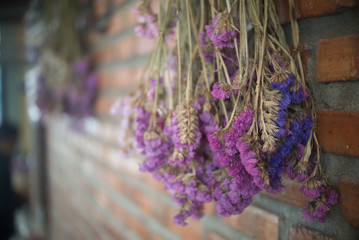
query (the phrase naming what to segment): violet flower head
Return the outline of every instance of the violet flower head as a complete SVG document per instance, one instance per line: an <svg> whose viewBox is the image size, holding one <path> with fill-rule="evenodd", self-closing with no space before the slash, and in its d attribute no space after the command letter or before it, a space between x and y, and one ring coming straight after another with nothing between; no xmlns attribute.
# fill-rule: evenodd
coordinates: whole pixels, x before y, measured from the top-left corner
<svg viewBox="0 0 359 240"><path fill-rule="evenodd" d="M288 95L290 98L290 103L296 104L300 103L305 100L308 95L308 92L301 86L299 87L297 91L294 91L290 90L295 84L296 82L295 77L293 73L290 73L286 79L282 82L272 82L271 84L273 88L278 90L284 94L282 95Z"/></svg>
<svg viewBox="0 0 359 240"><path fill-rule="evenodd" d="M292 123L290 129L291 134L285 138L284 142L273 154L270 159L269 164L270 169L268 171L270 177L275 187L281 184L281 179L279 175L283 172L284 168L284 159L288 156L295 146L301 143L305 144L309 137L310 132L313 125L313 120L309 114L301 121L299 119L295 119Z"/></svg>
<svg viewBox="0 0 359 240"><path fill-rule="evenodd" d="M146 38L151 39L156 39L159 33L159 30L157 24L157 18L155 14L151 12L149 8L145 11L140 11L138 8L134 7L132 9L135 14L136 14L138 21L139 25L135 27L134 31L137 36Z"/></svg>
<svg viewBox="0 0 359 240"><path fill-rule="evenodd" d="M207 112L203 112L205 113L200 114L199 118L200 122L200 129L202 133L208 137L212 134L219 130L219 127L214 119L213 115Z"/></svg>
<svg viewBox="0 0 359 240"><path fill-rule="evenodd" d="M258 162L256 153L250 150L250 148L249 144L241 140L239 140L237 144L237 148L240 153L240 155L241 161L246 170L253 178L254 183L258 186L261 187L263 186L263 182L261 178L261 172L259 168L257 166L257 162Z"/></svg>
<svg viewBox="0 0 359 240"><path fill-rule="evenodd" d="M147 129L149 125L149 122L151 117L151 113L146 112L142 107L136 107L135 110L137 114L136 119L136 131L135 133L137 145L142 151L143 154L145 154L145 150L144 152L145 147L144 136Z"/></svg>
<svg viewBox="0 0 359 240"><path fill-rule="evenodd" d="M225 14L220 14L218 15L212 19L212 23L211 25L207 25L205 26L206 34L216 47L221 49L226 47L227 48L235 48L234 39L238 39L239 34L231 25L229 20L229 16Z"/></svg>
<svg viewBox="0 0 359 240"><path fill-rule="evenodd" d="M175 216L173 220L173 224L185 226L188 224L184 221L188 218L191 217L196 219L200 219L203 215L203 204L195 201L192 202L185 205L187 206L185 208L180 210L180 213Z"/></svg>
<svg viewBox="0 0 359 240"><path fill-rule="evenodd" d="M324 183L323 183L316 179L308 179L299 190L301 192L306 196L313 199L318 198L322 192L323 192L327 189L324 188Z"/></svg>
<svg viewBox="0 0 359 240"><path fill-rule="evenodd" d="M72 67L73 69L73 75L75 78L73 82L70 87L64 95L63 103L64 105L64 112L76 118L85 118L93 113L93 104L98 92L98 79L96 74L90 72L90 63L86 59L82 59L75 62Z"/></svg>
<svg viewBox="0 0 359 240"><path fill-rule="evenodd" d="M247 187L246 183L245 185L238 184L237 181L232 181L227 177L222 181L218 183L214 189L214 193L213 194L218 215L223 217L227 217L238 214L242 213L245 208L249 206L252 201L252 197L251 196L259 192L253 191L247 191L252 187Z"/></svg>
<svg viewBox="0 0 359 240"><path fill-rule="evenodd" d="M162 134L159 134L154 131L147 131L144 135L144 143L145 147L144 150L146 157L145 161L140 164L140 170L146 172L153 172L159 169L164 166L172 150L172 146L170 141L166 141L159 136Z"/></svg>
<svg viewBox="0 0 359 240"><path fill-rule="evenodd" d="M319 222L325 222L325 219L331 207L338 203L339 197L338 193L333 190L334 189L327 188L326 190L321 193L319 197L315 198L313 201L309 202L306 203L306 207L304 208L302 212L304 217L307 221L311 221L316 220Z"/></svg>
<svg viewBox="0 0 359 240"><path fill-rule="evenodd" d="M211 93L214 98L219 99L226 99L230 98L231 94L231 90L227 83L221 83L217 82L213 84L213 88Z"/></svg>

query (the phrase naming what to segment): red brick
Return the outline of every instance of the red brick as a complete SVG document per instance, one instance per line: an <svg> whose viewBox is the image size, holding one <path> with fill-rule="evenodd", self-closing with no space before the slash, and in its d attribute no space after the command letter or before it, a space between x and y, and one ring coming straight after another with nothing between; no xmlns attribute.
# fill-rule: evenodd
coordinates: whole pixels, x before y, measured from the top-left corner
<svg viewBox="0 0 359 240"><path fill-rule="evenodd" d="M143 68L139 67L134 67L132 68L122 68L114 71L108 72L100 72L99 77L99 85L101 89L111 88L122 89L127 89L132 88L137 86L142 79L140 79L141 76L143 72Z"/></svg>
<svg viewBox="0 0 359 240"><path fill-rule="evenodd" d="M135 221L134 231L139 238L142 239L148 239L151 233L147 226L144 222L140 221L136 220L138 221Z"/></svg>
<svg viewBox="0 0 359 240"><path fill-rule="evenodd" d="M105 97L101 97L103 98L98 98L95 104L95 113L99 115L108 115L110 114L110 110L114 103L116 99L115 98Z"/></svg>
<svg viewBox="0 0 359 240"><path fill-rule="evenodd" d="M168 196L170 196L170 193L165 189L164 188L164 184L162 182L155 179L153 177L151 174L146 174L145 177L146 184L156 190Z"/></svg>
<svg viewBox="0 0 359 240"><path fill-rule="evenodd" d="M319 110L317 113L317 120L318 126L317 130L319 143L323 151L325 151L337 154L341 154L350 156L359 157L359 113L341 112L336 112Z"/></svg>
<svg viewBox="0 0 359 240"><path fill-rule="evenodd" d="M356 0L294 0L297 19L301 19L321 16L332 15L338 13L337 7L345 7L352 8L357 6ZM281 24L285 24L290 22L289 11L289 5L288 0L276 0L276 6L279 17Z"/></svg>
<svg viewBox="0 0 359 240"><path fill-rule="evenodd" d="M230 216L232 217L223 218L223 221L227 223L227 224L249 236L257 239L270 240L277 240L279 236L279 216L269 212L265 210L251 205L244 210L241 214Z"/></svg>
<svg viewBox="0 0 359 240"><path fill-rule="evenodd" d="M216 209L214 201L207 203L204 204L204 213L210 215L216 215Z"/></svg>
<svg viewBox="0 0 359 240"><path fill-rule="evenodd" d="M147 238L144 239L155 240L166 240L166 238L158 233L159 232L151 232L149 236L147 236Z"/></svg>
<svg viewBox="0 0 359 240"><path fill-rule="evenodd" d="M297 182L298 181L293 181L286 177L284 177L282 181L284 186L285 186L285 191L277 193L274 194L263 191L261 194L282 202L302 208L306 206L305 203L310 200L310 199L306 197L301 193L299 191L300 186L301 188L301 183Z"/></svg>
<svg viewBox="0 0 359 240"><path fill-rule="evenodd" d="M110 47L102 48L99 50L93 53L91 58L92 62L96 65L99 65L108 62L113 59L113 55L114 55L112 48L111 50L111 45Z"/></svg>
<svg viewBox="0 0 359 240"><path fill-rule="evenodd" d="M359 185L342 182L339 184L340 196L341 211L348 223L355 227L355 228L359 229Z"/></svg>
<svg viewBox="0 0 359 240"><path fill-rule="evenodd" d="M107 33L108 35L112 35L120 32L128 28L136 25L137 24L137 20L136 16L132 11L128 10L126 11L121 11L117 13L110 19L108 27L108 31Z"/></svg>
<svg viewBox="0 0 359 240"><path fill-rule="evenodd" d="M117 176L117 174L112 171L107 171L103 170L102 173L102 178L106 184L108 184L114 190L119 193L123 192L125 188L125 184L119 176Z"/></svg>
<svg viewBox="0 0 359 240"><path fill-rule="evenodd" d="M208 235L207 239L210 240L228 240L228 239L216 232L209 232Z"/></svg>
<svg viewBox="0 0 359 240"><path fill-rule="evenodd" d="M111 210L119 220L133 232L136 232L136 228L138 228L138 222L141 222L143 225L143 222L139 219L137 218L131 213L126 209L126 206L122 206L117 204L112 201L111 200L110 206L109 204Z"/></svg>
<svg viewBox="0 0 359 240"><path fill-rule="evenodd" d="M359 80L359 35L354 35L350 36L347 36L334 39L324 39L320 41L317 64L317 78L318 82L333 82L338 81Z"/></svg>
<svg viewBox="0 0 359 240"><path fill-rule="evenodd" d="M131 58L138 56L148 55L152 50L154 45L154 41L144 38L140 38L134 35L131 35L102 49L94 53L94 62L99 63L106 63L116 60L123 60Z"/></svg>
<svg viewBox="0 0 359 240"><path fill-rule="evenodd" d="M301 227L293 227L290 229L289 236L289 240L330 240L334 240L334 238L332 238L321 233L307 228Z"/></svg>
<svg viewBox="0 0 359 240"><path fill-rule="evenodd" d="M127 37L120 41L115 44L113 49L114 55L114 59L128 59L133 57L137 55L136 50L138 47L135 42L137 37L133 35L128 37Z"/></svg>
<svg viewBox="0 0 359 240"><path fill-rule="evenodd" d="M146 55L152 52L153 48L154 48L155 40L135 36L133 39L135 42L135 51L136 55L140 56L145 55Z"/></svg>
<svg viewBox="0 0 359 240"><path fill-rule="evenodd" d="M165 226L167 223L167 215L170 208L167 204L164 203L159 200L147 195L142 191L138 189L132 188L131 195L127 196L130 197L132 201L138 205L142 210L145 214L153 218L157 221L163 223Z"/></svg>
<svg viewBox="0 0 359 240"><path fill-rule="evenodd" d="M118 231L113 228L111 224L107 223L108 224L104 224L104 228L108 234L113 238L111 239L125 239L125 236L121 235L120 235Z"/></svg>

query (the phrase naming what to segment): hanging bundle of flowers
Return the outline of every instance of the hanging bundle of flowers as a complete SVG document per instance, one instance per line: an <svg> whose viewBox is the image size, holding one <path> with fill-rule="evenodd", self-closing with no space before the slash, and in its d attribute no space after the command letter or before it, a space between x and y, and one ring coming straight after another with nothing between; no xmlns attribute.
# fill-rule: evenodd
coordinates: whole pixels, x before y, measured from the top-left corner
<svg viewBox="0 0 359 240"><path fill-rule="evenodd" d="M85 34L84 29L86 24L80 13L80 2L71 0L58 1L50 0L45 0L42 12L42 19L44 23L44 30L45 34L43 46L38 46L40 53L40 58L41 72L38 78L37 97L37 104L43 116L53 112L64 112L76 119L82 119L93 114L93 104L98 90L97 81L97 77L94 73L89 59L84 56L85 49L83 39L80 38Z"/></svg>
<svg viewBox="0 0 359 240"><path fill-rule="evenodd" d="M65 95L64 102L64 111L73 117L82 118L90 116L94 113L92 107L96 97L98 88L97 87L97 77L92 71L90 63L88 59L81 59L76 61L73 65L72 72L72 82L67 91Z"/></svg>
<svg viewBox="0 0 359 240"><path fill-rule="evenodd" d="M296 179L302 183L301 192L312 200L303 211L304 219L324 221L330 207L337 203L338 195L329 185L320 163L319 148L311 158L314 141L317 146L314 104L306 84L298 49L299 40L297 23L292 15L292 29L295 52L290 50L279 22L273 0L200 1L200 14L194 15L194 1L167 1L166 7L161 0L157 14L150 7L150 1L142 0L136 10L137 14L144 13L137 31L140 36L155 39L155 46L139 93L129 99L136 113L135 137L137 146L145 157L140 164L140 170L152 173L154 178L162 182L180 208L174 219L175 224L185 225L188 217L200 218L203 214L203 204L214 200L218 215L226 217L240 213L252 202L252 197L262 191L273 193L284 191L282 176L286 174L292 179ZM177 43L173 48L167 37L175 33ZM291 15L294 1L290 0Z"/></svg>
<svg viewBox="0 0 359 240"><path fill-rule="evenodd" d="M57 111L63 111L63 106L62 102L66 91L67 82L71 75L71 71L69 66L66 61L51 50L47 48L43 50L38 64L40 65L40 74L37 80L37 94L36 103L42 114L45 115Z"/></svg>

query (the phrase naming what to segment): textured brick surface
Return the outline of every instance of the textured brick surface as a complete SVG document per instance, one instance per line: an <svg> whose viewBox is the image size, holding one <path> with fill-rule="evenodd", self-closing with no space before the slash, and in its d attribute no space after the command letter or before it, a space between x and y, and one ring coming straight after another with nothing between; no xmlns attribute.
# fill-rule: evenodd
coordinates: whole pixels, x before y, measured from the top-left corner
<svg viewBox="0 0 359 240"><path fill-rule="evenodd" d="M320 82L331 82L338 81L359 80L359 35L353 35L351 36L347 36L334 39L324 39L320 41L318 56L317 67L317 80Z"/></svg>
<svg viewBox="0 0 359 240"><path fill-rule="evenodd" d="M210 240L227 240L227 238L226 238L220 234L216 232L209 232L207 236L207 239Z"/></svg>
<svg viewBox="0 0 359 240"><path fill-rule="evenodd" d="M340 191L340 195L341 211L345 218L348 222L350 224L359 230L359 185L341 182L339 185Z"/></svg>
<svg viewBox="0 0 359 240"><path fill-rule="evenodd" d="M261 194L285 203L293 205L299 207L305 207L305 203L310 200L310 199L306 197L301 193L299 191L300 186L301 188L301 184L299 182L290 180L289 178L284 177L282 182L285 187L285 191L274 194L267 193L266 191L261 192Z"/></svg>
<svg viewBox="0 0 359 240"><path fill-rule="evenodd" d="M127 68L123 68L109 72L103 72L99 73L99 84L101 88L123 89L123 90L131 88L134 88L142 79L140 78L143 73L143 69L138 67L131 67Z"/></svg>
<svg viewBox="0 0 359 240"><path fill-rule="evenodd" d="M299 227L292 227L290 230L289 238L288 240L311 240L334 240L334 238L332 238L321 233L307 228Z"/></svg>
<svg viewBox="0 0 359 240"><path fill-rule="evenodd" d="M319 143L323 151L326 151L337 154L342 154L357 157L359 157L359 113L336 112L328 111L317 111L318 133L318 137Z"/></svg>
<svg viewBox="0 0 359 240"><path fill-rule="evenodd" d="M98 98L95 104L95 111L97 115L109 115L110 110L116 100L114 97L100 97L102 98Z"/></svg>
<svg viewBox="0 0 359 240"><path fill-rule="evenodd" d="M115 13L113 17L111 18L109 22L107 34L110 35L116 34L128 28L133 26L137 23L137 19L135 14L131 11L125 11L121 12Z"/></svg>
<svg viewBox="0 0 359 240"><path fill-rule="evenodd" d="M279 235L279 216L262 209L255 206L250 206L244 210L240 215L235 215L227 218L223 218L223 221L247 235L252 237L256 239L270 240L274 240L278 239Z"/></svg>
<svg viewBox="0 0 359 240"><path fill-rule="evenodd" d="M338 7L356 7L357 5L356 0L294 0L296 12L297 19L302 19L306 18L323 16L330 15L338 13ZM290 22L289 11L289 5L288 0L276 0L276 5L279 16L280 22L283 24Z"/></svg>

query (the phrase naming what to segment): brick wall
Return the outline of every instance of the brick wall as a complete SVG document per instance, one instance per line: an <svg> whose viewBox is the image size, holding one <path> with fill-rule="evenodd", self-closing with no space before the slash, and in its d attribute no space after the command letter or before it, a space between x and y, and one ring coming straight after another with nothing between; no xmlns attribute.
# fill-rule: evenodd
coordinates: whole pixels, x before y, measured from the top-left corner
<svg viewBox="0 0 359 240"><path fill-rule="evenodd" d="M174 239L205 239L209 240L240 239L359 239L359 80L359 15L358 0L297 0L300 35L306 57L306 75L313 91L317 105L318 129L319 141L323 150L322 161L328 173L330 182L337 186L341 194L341 204L334 207L326 223L308 223L301 217L301 210L306 200L298 191L299 183L286 181L287 191L277 194L261 194L254 197L253 204L240 215L224 218L216 216L213 204L206 204L206 216L200 221L191 220L185 228L173 225L172 221L176 208L170 197L150 175L138 172L137 160L140 156L122 159L118 156L116 146L117 142L118 120L109 115L109 108L118 96L122 96L138 83L142 68L152 47L153 42L134 36L132 28L137 22L129 8L137 1L129 0L97 0L92 13L96 16L95 26L102 28L103 32L92 30L88 37L92 47L91 55L96 63L101 89L100 96L96 104L96 118L85 120L83 133L75 132L68 128L69 119L65 116L51 117L46 123L48 147L48 164L50 207L51 239ZM277 0L282 24L288 22L288 7L285 0ZM290 26L285 26L287 33Z"/></svg>

